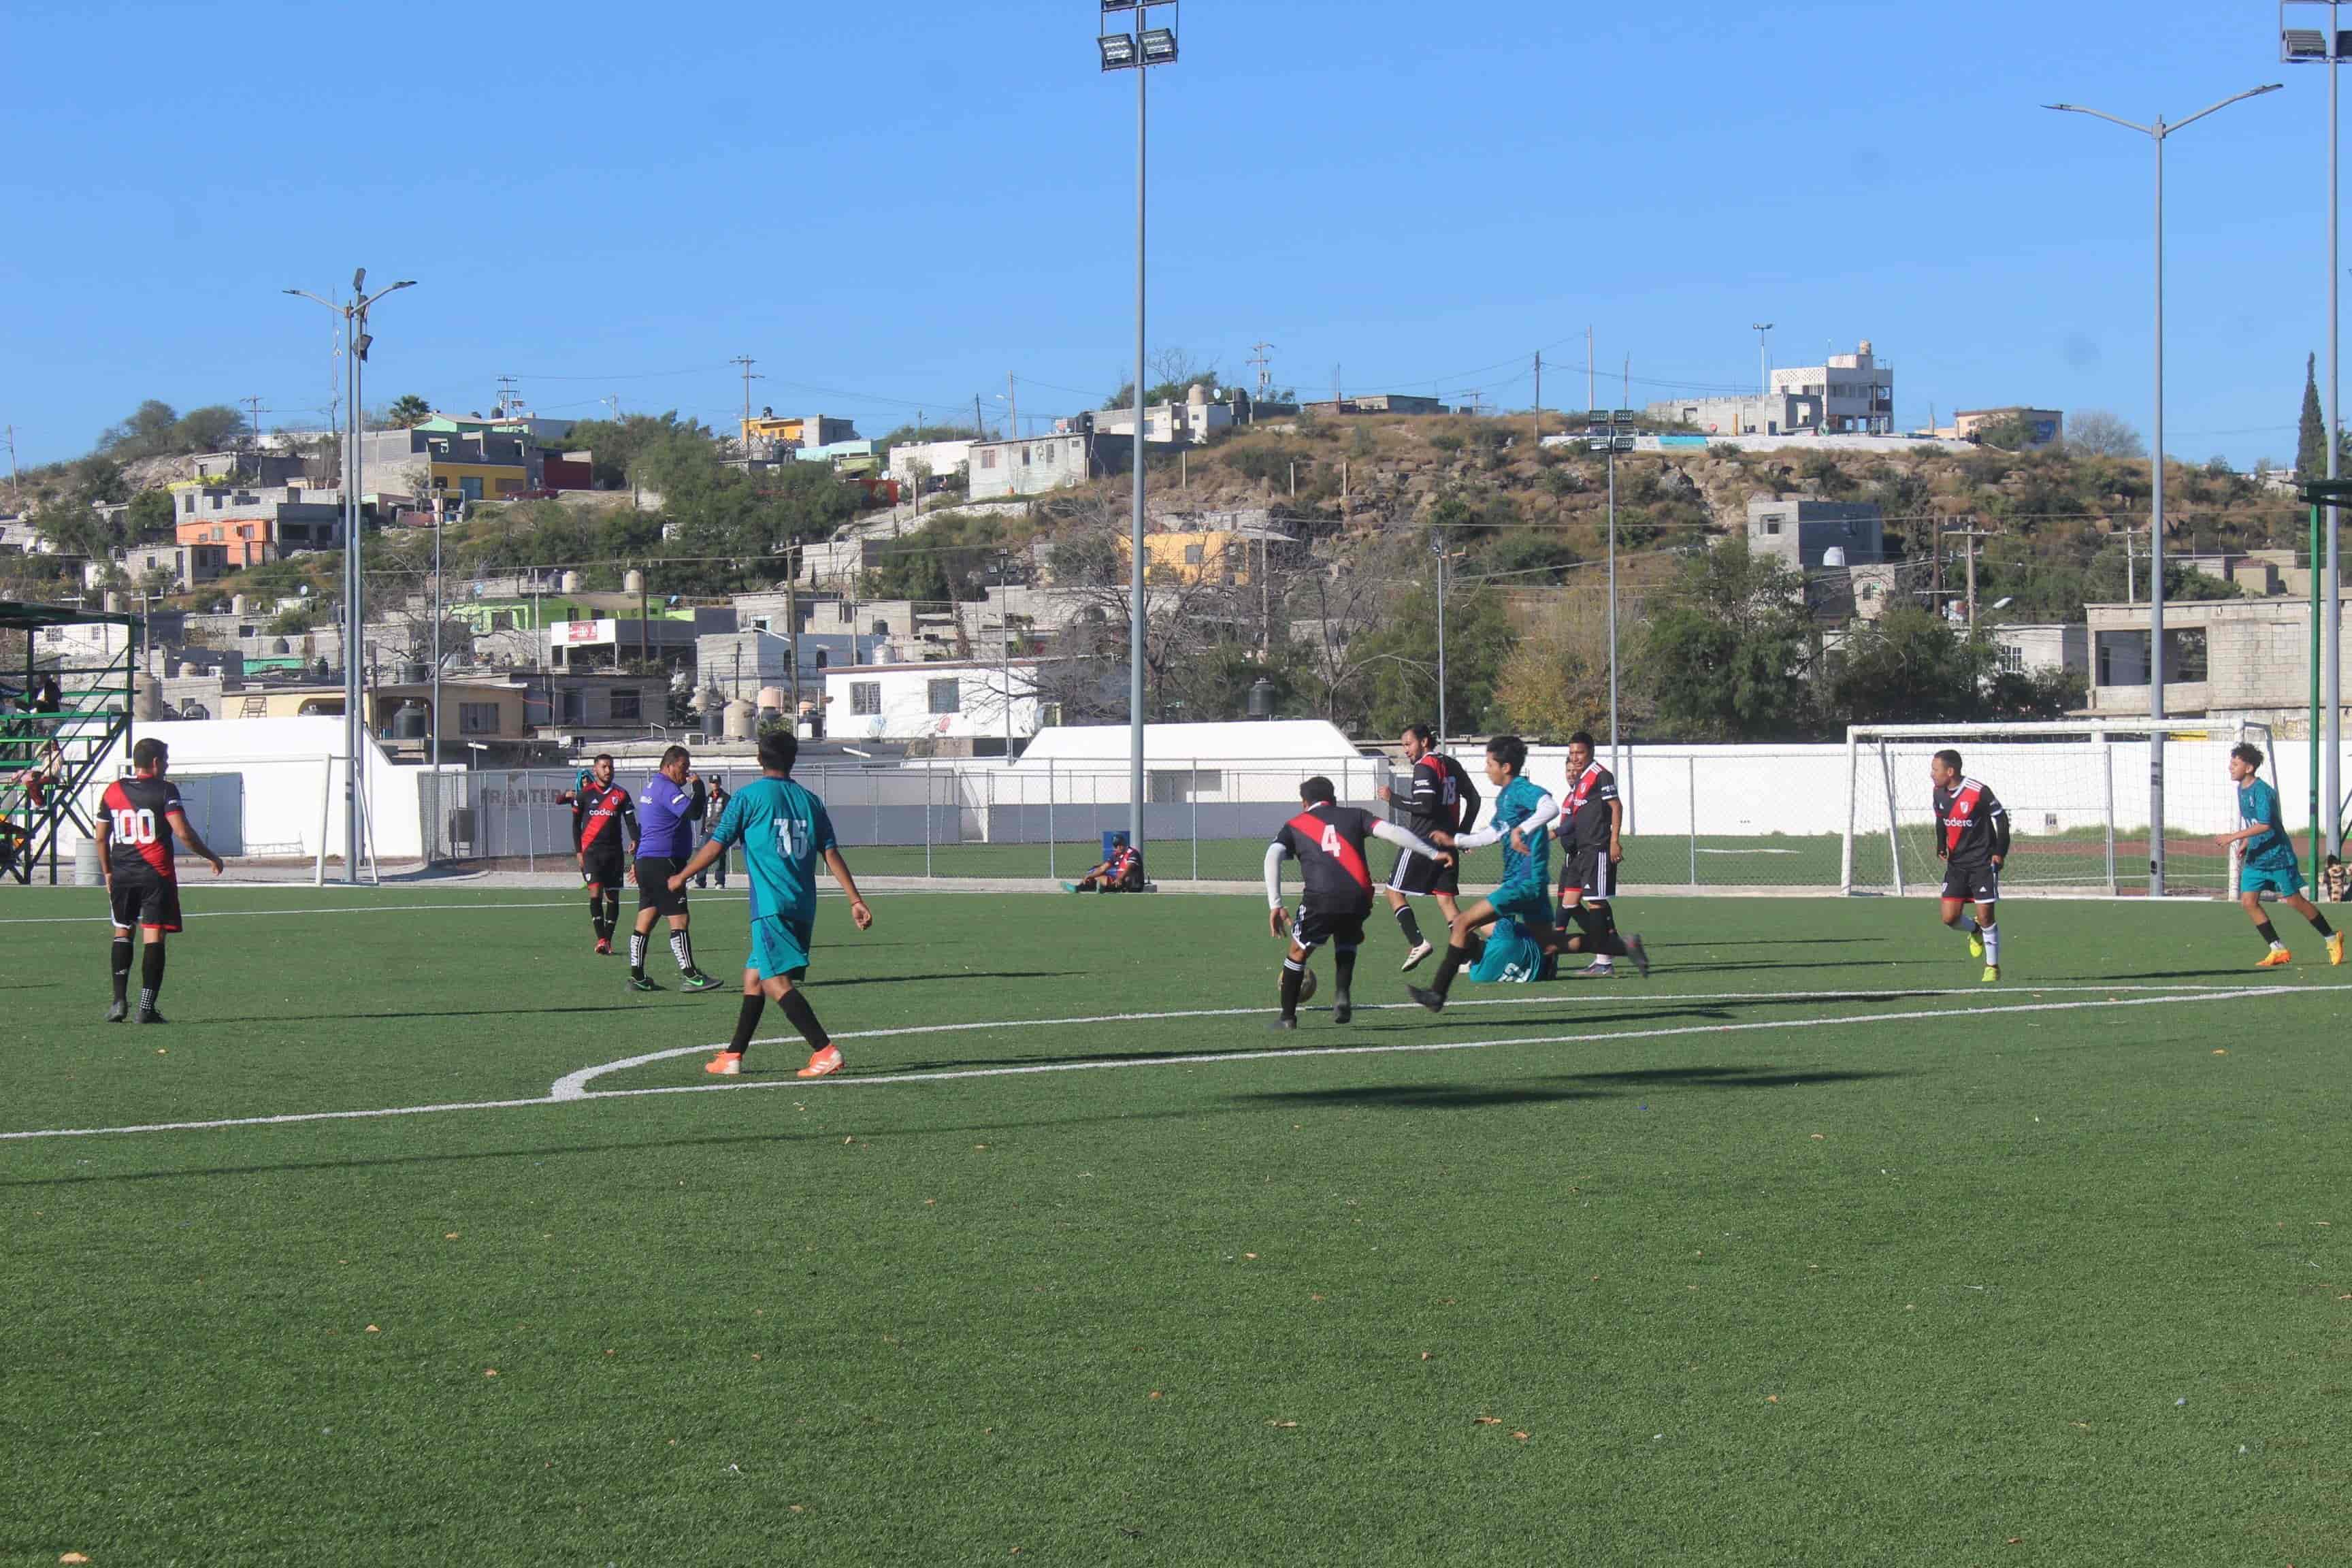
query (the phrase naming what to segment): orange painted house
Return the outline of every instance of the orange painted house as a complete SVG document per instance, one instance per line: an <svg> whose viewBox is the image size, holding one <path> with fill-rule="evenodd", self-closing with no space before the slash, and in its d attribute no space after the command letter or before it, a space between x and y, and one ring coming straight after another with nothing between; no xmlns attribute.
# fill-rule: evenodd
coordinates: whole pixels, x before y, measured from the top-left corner
<svg viewBox="0 0 2352 1568"><path fill-rule="evenodd" d="M274 521L269 518L217 516L183 519L176 524L176 542L184 545L210 544L226 548L226 570L236 571L277 558Z"/></svg>

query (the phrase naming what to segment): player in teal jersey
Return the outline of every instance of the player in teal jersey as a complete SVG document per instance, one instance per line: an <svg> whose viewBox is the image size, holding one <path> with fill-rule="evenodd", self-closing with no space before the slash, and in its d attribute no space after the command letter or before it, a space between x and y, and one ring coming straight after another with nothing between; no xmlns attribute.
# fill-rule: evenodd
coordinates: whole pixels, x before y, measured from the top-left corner
<svg viewBox="0 0 2352 1568"><path fill-rule="evenodd" d="M835 841L824 802L788 777L797 758L797 739L787 731L762 737L758 751L763 776L734 795L710 837L668 882L676 891L736 844L742 844L751 891L751 942L743 978L743 1001L732 1041L706 1065L706 1072L737 1075L766 1002L772 999L813 1048L810 1061L796 1076L814 1079L840 1070L844 1060L795 983L806 979L816 903L815 870L821 859L850 900L851 918L860 931L874 922Z"/></svg>
<svg viewBox="0 0 2352 1568"><path fill-rule="evenodd" d="M1475 931L1503 917L1511 917L1548 953L1591 952L1632 957L1640 973L1648 974L1649 962L1638 935L1625 940L1614 933L1564 933L1554 925L1548 873L1549 835L1544 830L1559 815L1558 800L1523 776L1528 748L1519 737L1504 734L1488 741L1485 771L1498 789L1487 830L1438 838L1439 846L1465 851L1500 843L1504 851L1504 879L1494 893L1462 909L1454 921L1449 949L1429 987L1408 987L1412 999L1432 1011L1442 1011L1454 975L1472 960Z"/></svg>
<svg viewBox="0 0 2352 1568"><path fill-rule="evenodd" d="M2268 948L2257 967L2282 967L2292 956L2262 909L2262 894L2270 890L2311 923L2323 939L2332 965L2344 962L2344 938L2305 896L2297 858L2284 826L2281 802L2274 788L2258 776L2264 754L2250 743L2232 748L2227 768L2237 787L2241 830L2215 838L2220 846L2244 845L2238 888L2239 899Z"/></svg>

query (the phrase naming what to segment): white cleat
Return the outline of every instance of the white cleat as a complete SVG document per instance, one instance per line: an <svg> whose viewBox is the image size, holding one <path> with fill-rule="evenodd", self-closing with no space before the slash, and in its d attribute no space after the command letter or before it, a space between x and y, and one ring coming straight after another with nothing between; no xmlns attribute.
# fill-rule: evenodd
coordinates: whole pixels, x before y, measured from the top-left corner
<svg viewBox="0 0 2352 1568"><path fill-rule="evenodd" d="M1413 945L1401 966L1401 973L1410 973L1429 957L1434 951L1432 943L1424 940Z"/></svg>

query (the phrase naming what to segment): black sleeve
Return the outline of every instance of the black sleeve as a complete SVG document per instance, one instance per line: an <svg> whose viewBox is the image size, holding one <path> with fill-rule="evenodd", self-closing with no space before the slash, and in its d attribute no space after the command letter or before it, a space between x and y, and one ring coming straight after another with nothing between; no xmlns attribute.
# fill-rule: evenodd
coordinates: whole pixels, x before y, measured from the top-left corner
<svg viewBox="0 0 2352 1568"><path fill-rule="evenodd" d="M1456 830L1467 830L1476 819L1476 813L1482 798L1471 782L1465 770L1456 763L1450 765L1455 780L1459 806Z"/></svg>
<svg viewBox="0 0 2352 1568"><path fill-rule="evenodd" d="M1273 837L1271 842L1281 847L1294 859L1301 858L1294 830L1286 822Z"/></svg>
<svg viewBox="0 0 2352 1568"><path fill-rule="evenodd" d="M633 846L641 840L641 833L633 796L624 792L617 814L626 831L626 841Z"/></svg>
<svg viewBox="0 0 2352 1568"><path fill-rule="evenodd" d="M699 825L705 820L709 809L709 798L704 782L698 778L694 782L690 799L686 815L686 819Z"/></svg>
<svg viewBox="0 0 2352 1568"><path fill-rule="evenodd" d="M1412 768L1412 779L1409 795L1412 812L1418 816L1433 816L1442 809L1444 773L1417 763Z"/></svg>
<svg viewBox="0 0 2352 1568"><path fill-rule="evenodd" d="M1990 826L1991 842L1990 855L2006 860L2010 851L2011 828L2009 813L1989 791L1986 804L1991 808Z"/></svg>

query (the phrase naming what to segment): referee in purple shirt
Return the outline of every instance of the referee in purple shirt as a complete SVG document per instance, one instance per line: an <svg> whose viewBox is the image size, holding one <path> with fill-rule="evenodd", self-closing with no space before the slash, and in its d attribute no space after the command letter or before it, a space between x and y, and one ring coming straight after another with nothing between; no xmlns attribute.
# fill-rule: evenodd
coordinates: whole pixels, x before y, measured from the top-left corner
<svg viewBox="0 0 2352 1568"><path fill-rule="evenodd" d="M707 803L704 783L690 771L690 758L686 747L672 745L663 754L657 771L649 777L638 797L637 811L640 830L636 860L631 874L638 888L638 911L630 943L628 989L645 994L663 989L644 973L648 940L656 917L667 917L670 929L669 942L681 975L680 989L690 992L715 990L720 983L699 971L694 963L688 931L688 898L683 887L672 889L671 879L693 854L694 823L703 816Z"/></svg>

